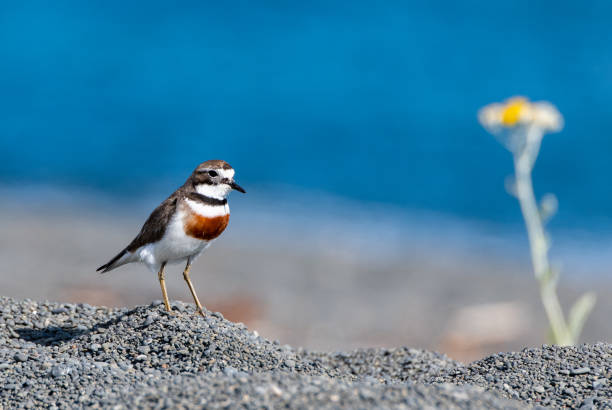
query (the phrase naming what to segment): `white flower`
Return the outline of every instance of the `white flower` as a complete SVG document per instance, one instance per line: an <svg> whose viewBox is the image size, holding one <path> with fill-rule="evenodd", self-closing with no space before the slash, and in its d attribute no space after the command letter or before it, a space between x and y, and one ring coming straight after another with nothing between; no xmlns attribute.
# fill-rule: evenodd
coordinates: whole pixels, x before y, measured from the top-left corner
<svg viewBox="0 0 612 410"><path fill-rule="evenodd" d="M563 118L555 106L547 102L530 102L526 97L513 97L502 103L493 103L484 107L479 111L478 116L480 123L490 132L497 135L507 129L512 129L518 127L537 127L543 132L559 132L563 127Z"/></svg>

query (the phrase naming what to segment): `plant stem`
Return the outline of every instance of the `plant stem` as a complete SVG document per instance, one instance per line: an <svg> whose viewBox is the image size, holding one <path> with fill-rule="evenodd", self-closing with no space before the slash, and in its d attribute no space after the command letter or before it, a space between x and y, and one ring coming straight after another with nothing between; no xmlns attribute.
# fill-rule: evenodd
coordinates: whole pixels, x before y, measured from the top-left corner
<svg viewBox="0 0 612 410"><path fill-rule="evenodd" d="M514 161L516 180L516 193L525 222L530 246L532 262L535 276L539 283L541 299L551 327L553 342L560 345L572 345L574 341L566 322L556 292L556 278L551 269L548 257L548 243L539 209L534 194L531 176L531 172L539 151L542 135L540 130L531 127L526 130L525 144L522 149L514 153Z"/></svg>

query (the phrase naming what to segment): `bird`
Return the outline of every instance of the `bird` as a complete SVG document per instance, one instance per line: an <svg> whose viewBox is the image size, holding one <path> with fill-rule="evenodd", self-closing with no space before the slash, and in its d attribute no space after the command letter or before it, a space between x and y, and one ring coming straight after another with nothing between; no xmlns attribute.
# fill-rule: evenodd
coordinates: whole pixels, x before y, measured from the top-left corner
<svg viewBox="0 0 612 410"><path fill-rule="evenodd" d="M134 262L143 263L152 273L157 273L166 310L172 314L166 288L164 271L167 264L186 262L183 275L197 307L197 313L206 316L189 276L190 268L195 259L221 235L229 223L230 213L227 197L232 190L247 193L244 189L234 181L235 170L224 160L208 160L198 165L183 185L176 190L151 213L138 234L129 244L107 263L99 267L96 271L106 273L123 265Z"/></svg>

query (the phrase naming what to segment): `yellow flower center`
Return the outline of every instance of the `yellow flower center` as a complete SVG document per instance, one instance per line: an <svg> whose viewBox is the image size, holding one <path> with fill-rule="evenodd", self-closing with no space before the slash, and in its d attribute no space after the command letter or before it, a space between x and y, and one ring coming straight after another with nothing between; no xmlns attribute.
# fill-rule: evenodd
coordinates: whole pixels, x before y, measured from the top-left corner
<svg viewBox="0 0 612 410"><path fill-rule="evenodd" d="M501 116L501 121L504 126L510 127L514 126L519 122L524 111L528 105L528 101L524 98L519 97L509 100L506 106L503 110Z"/></svg>

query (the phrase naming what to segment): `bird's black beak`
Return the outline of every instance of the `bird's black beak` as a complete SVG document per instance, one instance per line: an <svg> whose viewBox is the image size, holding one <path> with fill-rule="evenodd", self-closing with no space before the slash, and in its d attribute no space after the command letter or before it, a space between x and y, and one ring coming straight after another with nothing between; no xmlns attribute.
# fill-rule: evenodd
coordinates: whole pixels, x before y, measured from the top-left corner
<svg viewBox="0 0 612 410"><path fill-rule="evenodd" d="M242 193L246 193L246 191L240 186L235 182L233 181L232 180L229 184L231 188L238 191Z"/></svg>

